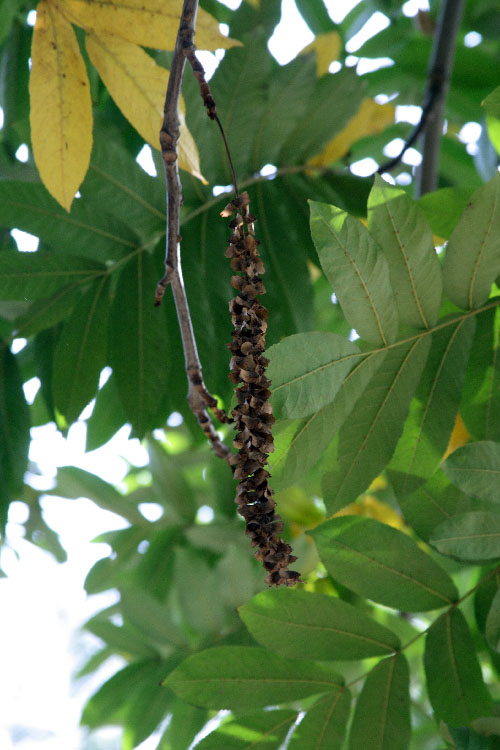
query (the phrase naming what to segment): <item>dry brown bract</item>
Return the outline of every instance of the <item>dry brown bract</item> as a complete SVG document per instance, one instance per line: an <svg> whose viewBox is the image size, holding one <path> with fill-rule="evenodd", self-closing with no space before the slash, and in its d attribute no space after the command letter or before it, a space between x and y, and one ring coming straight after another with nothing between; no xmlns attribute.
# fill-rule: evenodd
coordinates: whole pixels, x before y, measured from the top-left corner
<svg viewBox="0 0 500 750"><path fill-rule="evenodd" d="M270 476L267 466L268 454L274 450L272 431L274 419L270 402L270 382L265 373L269 360L264 356L268 311L256 297L266 292L260 277L265 270L258 251L259 242L255 239L253 222L256 218L249 213L249 195L245 191L230 202L220 214L225 218L237 213L230 223L232 232L225 255L230 258L232 269L240 274L232 277L231 283L238 293L230 303L233 327L233 340L228 346L232 354L230 378L234 384L238 404L232 413L237 433L233 443L238 452L230 459L238 485L236 500L239 514L246 520L246 534L251 538L256 558L261 561L268 574L265 581L270 585L294 585L300 578L299 572L288 570L288 566L296 560L289 545L279 537L283 524L281 517L275 513L275 506L268 480Z"/></svg>

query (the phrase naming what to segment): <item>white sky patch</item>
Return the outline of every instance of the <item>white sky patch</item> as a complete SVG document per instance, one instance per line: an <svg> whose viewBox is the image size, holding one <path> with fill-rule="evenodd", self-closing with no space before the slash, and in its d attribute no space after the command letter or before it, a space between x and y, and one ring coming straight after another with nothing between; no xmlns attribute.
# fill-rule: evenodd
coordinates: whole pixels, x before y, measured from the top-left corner
<svg viewBox="0 0 500 750"><path fill-rule="evenodd" d="M427 0L409 0L403 4L402 9L404 15L408 17L412 17L416 16L419 10L429 11L429 4Z"/></svg>
<svg viewBox="0 0 500 750"><path fill-rule="evenodd" d="M0 129L2 129L4 125L4 111L2 107L0 107Z"/></svg>
<svg viewBox="0 0 500 750"><path fill-rule="evenodd" d="M396 176L396 183L400 185L405 186L411 184L412 180L412 178L410 174L406 172L403 172Z"/></svg>
<svg viewBox="0 0 500 750"><path fill-rule="evenodd" d="M395 123L402 122L407 122L416 126L420 121L422 113L422 108L418 106L414 105L396 105L395 118Z"/></svg>
<svg viewBox="0 0 500 750"><path fill-rule="evenodd" d="M167 425L170 427L175 427L180 426L183 422L184 421L182 416L180 412L174 411L169 416L167 421ZM163 434L163 440L164 438L164 432Z"/></svg>
<svg viewBox="0 0 500 750"><path fill-rule="evenodd" d="M16 242L18 246L19 251L24 252L34 252L38 249L39 243L39 238L29 233L16 228L9 232Z"/></svg>
<svg viewBox="0 0 500 750"><path fill-rule="evenodd" d="M356 34L347 42L345 47L347 52L351 53L355 52L362 47L363 44L378 33L386 28L390 25L390 21L388 17L380 11L376 11Z"/></svg>
<svg viewBox="0 0 500 750"><path fill-rule="evenodd" d="M259 173L262 176L267 177L276 174L277 170L276 166L272 164L265 164L261 169Z"/></svg>
<svg viewBox="0 0 500 750"><path fill-rule="evenodd" d="M338 301L337 297L335 293L332 293L331 296L331 300L332 304L337 304L338 302Z"/></svg>
<svg viewBox="0 0 500 750"><path fill-rule="evenodd" d="M230 185L216 185L212 188L212 192L215 197L216 197L224 193L228 193L233 191L233 186L232 184Z"/></svg>
<svg viewBox="0 0 500 750"><path fill-rule="evenodd" d="M358 75L363 75L385 67L389 67L394 65L394 61L390 58L386 57L378 58L363 58L362 56L359 60L356 71Z"/></svg>
<svg viewBox="0 0 500 750"><path fill-rule="evenodd" d="M464 38L464 45L469 48L472 48L477 46L482 42L483 38L481 34L475 31L471 31L466 34Z"/></svg>
<svg viewBox="0 0 500 750"><path fill-rule="evenodd" d="M402 149L404 145L403 139L399 138L395 138L384 146L383 152L386 157L393 158L398 156Z"/></svg>
<svg viewBox="0 0 500 750"><path fill-rule="evenodd" d="M482 132L482 128L480 124L476 122L467 122L461 129L458 136L461 142L466 144L471 143L477 142Z"/></svg>
<svg viewBox="0 0 500 750"><path fill-rule="evenodd" d="M214 512L212 508L207 505L202 505L198 510L196 515L196 519L199 523L204 524L210 523L214 517Z"/></svg>
<svg viewBox="0 0 500 750"><path fill-rule="evenodd" d="M298 11L294 0L283 0L282 5L282 14L280 23L277 25L273 34L270 38L268 44L269 51L282 66L291 61L302 49L314 40L314 35L309 28Z"/></svg>
<svg viewBox="0 0 500 750"><path fill-rule="evenodd" d="M229 34L229 27L228 25L224 23L220 23L219 26L219 30L222 35L227 37Z"/></svg>
<svg viewBox="0 0 500 750"><path fill-rule="evenodd" d="M11 347L11 351L14 355L15 354L19 353L22 349L24 349L27 344L27 339L19 337L20 338L15 338L12 342Z"/></svg>
<svg viewBox="0 0 500 750"><path fill-rule="evenodd" d="M345 59L345 65L348 67L353 67L357 65L359 61L360 58L354 55L348 55Z"/></svg>
<svg viewBox="0 0 500 750"><path fill-rule="evenodd" d="M422 156L420 152L414 148L410 147L405 152L402 158L402 162L408 165L415 166L419 166L422 161Z"/></svg>
<svg viewBox="0 0 500 750"><path fill-rule="evenodd" d="M101 389L106 383L109 379L112 373L112 368L108 366L107 366L105 367L104 367L100 374L99 383L98 388Z"/></svg>
<svg viewBox="0 0 500 750"><path fill-rule="evenodd" d="M338 73L342 68L342 64L338 61L334 61L329 65L328 71L332 74Z"/></svg>
<svg viewBox="0 0 500 750"><path fill-rule="evenodd" d="M142 516L147 520L151 522L154 522L158 520L162 517L164 513L164 509L160 504L156 503L140 503L138 508Z"/></svg>
<svg viewBox="0 0 500 750"><path fill-rule="evenodd" d="M36 396L41 385L41 381L38 377L34 377L29 380L23 384L23 388L26 400L28 404L32 404Z"/></svg>
<svg viewBox="0 0 500 750"><path fill-rule="evenodd" d="M207 81L211 79L213 75L219 64L219 60L216 55L211 52L204 50L197 50L196 54L204 68L205 72L205 77Z"/></svg>
<svg viewBox="0 0 500 750"><path fill-rule="evenodd" d="M37 15L36 10L30 10L27 15L27 19L26 20L28 25L34 27L36 22Z"/></svg>
<svg viewBox="0 0 500 750"><path fill-rule="evenodd" d="M136 161L142 168L146 173L153 177L157 177L157 171L153 160L151 147L147 144L144 145L139 153L136 158Z"/></svg>
<svg viewBox="0 0 500 750"><path fill-rule="evenodd" d="M17 160L23 163L27 162L29 158L29 150L27 144L21 144L15 153L15 156Z"/></svg>
<svg viewBox="0 0 500 750"><path fill-rule="evenodd" d="M242 0L219 0L220 3L226 6L232 10L237 10L241 4Z"/></svg>
<svg viewBox="0 0 500 750"><path fill-rule="evenodd" d="M381 174L382 179L389 184L394 185L396 184L394 177L389 173L385 172Z"/></svg>
<svg viewBox="0 0 500 750"><path fill-rule="evenodd" d="M356 340L360 338L360 337L356 330L355 329L351 329L349 336L349 339L351 342Z"/></svg>
<svg viewBox="0 0 500 750"><path fill-rule="evenodd" d="M367 157L355 162L350 166L350 170L353 174L357 176L364 177L372 175L378 168L378 163L371 157Z"/></svg>

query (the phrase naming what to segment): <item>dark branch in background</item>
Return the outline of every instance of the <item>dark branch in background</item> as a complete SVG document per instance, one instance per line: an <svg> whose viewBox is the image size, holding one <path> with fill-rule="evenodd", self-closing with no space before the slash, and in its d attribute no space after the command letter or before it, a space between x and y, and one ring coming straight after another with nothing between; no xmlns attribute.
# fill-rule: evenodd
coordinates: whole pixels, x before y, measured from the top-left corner
<svg viewBox="0 0 500 750"><path fill-rule="evenodd" d="M208 406L220 421L225 422L231 421L223 411L218 409L216 399L209 393L204 384L201 365L197 349L180 263L180 209L182 198L182 189L178 168L177 144L180 136L180 125L178 117L178 105L186 58L184 50L192 48L198 4L198 0L184 0L179 30L171 66L164 110L164 118L160 134L161 150L165 168L167 191L167 212L165 274L157 285L155 304L159 306L167 285L171 284L174 297L184 350L186 371L189 383L187 402L218 457L228 460L231 452L219 439L207 411Z"/></svg>
<svg viewBox="0 0 500 750"><path fill-rule="evenodd" d="M444 117L444 112L457 35L463 11L463 0L443 0L440 14L434 37L434 42L427 75L427 84L421 118L397 156L380 166L377 172L381 174L390 171L399 164L405 153L424 132L422 164L417 177L418 183L417 192L418 196L436 189L440 147Z"/></svg>
<svg viewBox="0 0 500 750"><path fill-rule="evenodd" d="M267 572L266 582L270 585L294 585L300 578L299 573L287 569L296 559L289 544L278 537L283 528L281 517L275 514L275 504L269 484L268 456L274 449L272 430L274 419L270 402L270 382L265 374L269 360L264 356L268 312L256 297L266 292L260 277L265 271L254 235L254 216L250 215L248 193L239 194L235 172L226 137L202 65L195 56L194 33L198 0L184 0L183 8L166 97L164 122L160 138L167 179L168 206L166 271L157 288L156 304L160 303L167 283L172 284L182 336L190 385L188 401L218 455L226 459L232 468L238 484L236 499L238 511L246 520L246 532L256 549L255 555ZM236 212L236 216L230 223L232 232L226 254L231 260L231 267L239 274L232 277L231 284L238 292L229 305L233 324L230 373L238 403L233 412L237 434L233 443L238 452L233 455L218 439L204 407L210 406L219 418L230 421L225 414L214 410L215 403L204 387L180 266L179 212L182 192L177 164L176 147L180 132L177 110L184 67L187 58L200 87L200 91L209 118L216 121L223 139L232 173L236 196L220 214L227 217Z"/></svg>
<svg viewBox="0 0 500 750"><path fill-rule="evenodd" d="M443 0L438 21L431 58L429 73L429 79L434 78L439 81L439 90L434 107L429 117L424 136L422 154L422 163L417 175L417 197L437 189L439 161L446 100L454 55L457 36L463 12L464 0Z"/></svg>

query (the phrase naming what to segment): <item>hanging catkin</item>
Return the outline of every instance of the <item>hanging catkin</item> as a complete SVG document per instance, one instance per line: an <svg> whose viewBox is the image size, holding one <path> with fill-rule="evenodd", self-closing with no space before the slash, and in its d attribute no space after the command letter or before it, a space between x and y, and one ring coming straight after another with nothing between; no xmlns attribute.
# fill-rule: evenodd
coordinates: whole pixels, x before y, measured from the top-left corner
<svg viewBox="0 0 500 750"><path fill-rule="evenodd" d="M231 352L230 377L234 385L238 403L232 413L237 433L233 443L238 452L230 459L238 485L236 497L238 512L246 520L246 532L255 548L255 556L263 565L268 574L265 581L270 585L294 585L300 578L299 573L287 569L296 559L291 548L279 535L283 529L281 517L275 513L275 504L269 482L270 473L267 469L268 454L274 451L272 432L274 419L270 402L270 382L265 372L269 361L264 355L268 312L257 298L266 292L260 277L265 271L254 234L255 217L250 214L248 193L244 192L229 203L221 213L224 218L236 213L230 224L232 232L225 255L231 259L231 268L239 274L232 277L231 284L238 294L229 303L234 328L232 334L233 340L228 346Z"/></svg>

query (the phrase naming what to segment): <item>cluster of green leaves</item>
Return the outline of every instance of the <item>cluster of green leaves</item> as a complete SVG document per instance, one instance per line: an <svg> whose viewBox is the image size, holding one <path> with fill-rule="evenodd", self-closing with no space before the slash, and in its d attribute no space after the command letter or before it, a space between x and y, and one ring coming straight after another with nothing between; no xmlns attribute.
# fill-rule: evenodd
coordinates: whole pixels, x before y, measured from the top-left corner
<svg viewBox="0 0 500 750"><path fill-rule="evenodd" d="M321 3L296 2L317 39L336 31L344 44L376 9L388 13L390 26L361 47L363 57L391 56L396 64L359 77L345 65L337 74L318 77L314 51L280 67L265 46L280 17L280 1L244 2L236 13L214 0L201 2L244 45L227 51L211 83L241 185L249 188L265 265L276 451L271 460L274 488L306 582L303 590L265 591L234 510L234 483L226 465L211 456L187 407L182 351L173 303L168 292L160 309L153 306L155 285L162 274L165 225L163 180L148 177L134 161L144 142L131 130L86 58L93 102L95 140L89 171L69 214L58 205L39 181L31 160L23 166L13 157L20 143L29 143L27 80L31 29L24 22L29 5L11 0L0 31L5 122L1 134L0 226L4 227L0 257L0 520L4 525L11 499L25 500L31 511L25 535L63 559L64 551L42 517L39 492L24 482L30 427L53 421L64 432L96 395L94 410L86 420L88 451L103 445L125 422L149 446L149 474L131 469L127 495L91 474L72 467L60 468L53 493L70 499L83 496L125 518L130 527L103 536L113 552L92 567L85 584L89 594L117 588L120 602L95 616L86 626L104 644L80 672L87 675L116 653L128 663L89 700L82 722L92 730L109 723L124 726L124 748L134 748L170 716L158 750L186 750L215 710L230 709L232 714L198 746L203 749L298 748L348 747L434 750L440 721L443 748L499 748L498 694L500 613L498 562L500 555L499 301L495 281L500 274L498 174L481 187L496 134L495 96L488 103L488 139L481 143L476 164L455 135L465 122L482 118L481 101L497 85L491 63L497 51L494 4L467 3L450 94L448 135L444 139L439 191L415 202L403 188L352 176L344 165L368 155L382 162L385 143L408 132L402 122L360 138L356 118L367 97L398 92L397 103L420 103L431 41L402 15L399 2L364 0L336 27ZM211 187L232 182L220 138L203 111L196 82L185 77L186 120L200 153L201 170L209 186L183 173L182 243L184 276L206 382L227 406L231 397L228 369L230 274L224 254L228 229L218 215L228 197L213 195ZM8 232L14 226L41 238L37 253L20 253ZM184 426L168 430L165 444L151 437L174 410L182 413ZM459 413L466 425L464 444L444 458ZM149 501L161 504L165 514L154 523L145 520L138 506ZM42 384L32 406L26 404L22 384L36 375ZM473 50L462 45L465 33L480 30L486 42ZM215 512L212 523L199 524L196 511L206 504ZM98 391L99 375L106 364L113 368L109 381ZM9 345L20 336L29 342L15 357ZM271 180L258 174L267 163L278 169ZM168 53L148 52L168 68ZM448 241L445 250L437 256L433 244ZM334 143L335 161L323 161Z"/></svg>

